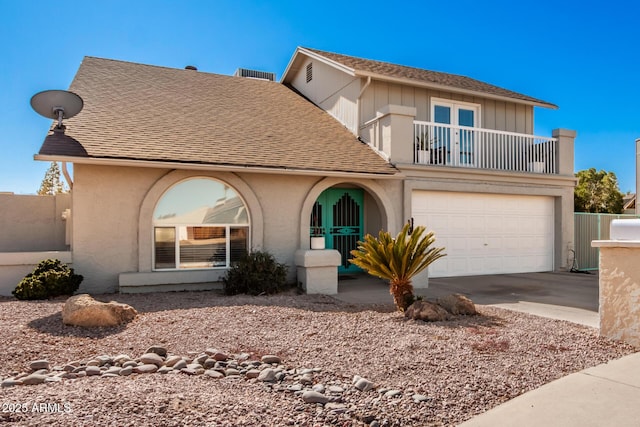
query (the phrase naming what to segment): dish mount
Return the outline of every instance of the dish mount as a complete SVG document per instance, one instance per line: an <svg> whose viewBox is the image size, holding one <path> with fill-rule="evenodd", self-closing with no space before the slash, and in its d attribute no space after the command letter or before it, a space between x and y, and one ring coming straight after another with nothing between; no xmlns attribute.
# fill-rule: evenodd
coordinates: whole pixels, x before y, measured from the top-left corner
<svg viewBox="0 0 640 427"><path fill-rule="evenodd" d="M37 93L32 97L30 102L33 109L39 114L47 118L57 120L57 124L54 130L65 130L62 123L63 119L67 119L72 117L79 113L83 107L83 101L81 97L73 92L62 90L48 90Z"/></svg>

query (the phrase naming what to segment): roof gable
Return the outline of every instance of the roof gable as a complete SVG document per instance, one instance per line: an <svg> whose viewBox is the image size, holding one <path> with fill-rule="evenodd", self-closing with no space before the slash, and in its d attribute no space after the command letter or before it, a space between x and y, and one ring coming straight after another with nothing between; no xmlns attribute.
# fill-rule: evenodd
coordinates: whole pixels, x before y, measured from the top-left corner
<svg viewBox="0 0 640 427"><path fill-rule="evenodd" d="M307 55L321 60L355 76L370 77L381 80L391 81L414 85L443 89L455 92L467 93L490 98L507 99L516 102L556 109L557 105L464 76L422 69L417 68L355 57L309 48L299 47L296 52L282 78L282 82L287 82L289 71L293 69L298 55Z"/></svg>
<svg viewBox="0 0 640 427"><path fill-rule="evenodd" d="M177 162L247 167L376 174L394 174L398 171L326 113L284 85L266 81L154 66L90 57L85 57L69 89L84 98L84 108L78 115L65 121L66 137L74 139L80 146L73 150L66 148L59 137L48 136L40 151L41 155L83 157L101 159L128 159L161 162Z"/></svg>

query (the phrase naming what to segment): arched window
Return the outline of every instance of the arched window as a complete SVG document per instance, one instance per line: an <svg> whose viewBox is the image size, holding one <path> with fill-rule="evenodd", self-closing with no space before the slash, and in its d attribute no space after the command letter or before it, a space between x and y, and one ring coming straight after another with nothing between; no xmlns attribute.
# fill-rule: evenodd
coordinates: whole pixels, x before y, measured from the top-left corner
<svg viewBox="0 0 640 427"><path fill-rule="evenodd" d="M248 250L249 240L249 218L245 204L235 191L223 183L209 178L194 178L177 184L164 193L155 208L153 216L154 240L154 269L187 269L226 268Z"/></svg>

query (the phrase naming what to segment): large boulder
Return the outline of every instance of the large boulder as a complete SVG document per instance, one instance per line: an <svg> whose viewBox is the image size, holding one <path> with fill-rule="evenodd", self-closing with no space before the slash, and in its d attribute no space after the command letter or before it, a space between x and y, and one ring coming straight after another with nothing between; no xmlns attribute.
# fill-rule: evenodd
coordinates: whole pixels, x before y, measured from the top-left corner
<svg viewBox="0 0 640 427"><path fill-rule="evenodd" d="M454 315L476 315L476 309L474 303L470 299L463 295L456 293L437 299L437 303L450 313Z"/></svg>
<svg viewBox="0 0 640 427"><path fill-rule="evenodd" d="M431 321L441 321L449 319L449 313L443 308L437 304L426 300L417 300L405 310L405 317L416 320Z"/></svg>
<svg viewBox="0 0 640 427"><path fill-rule="evenodd" d="M87 327L110 327L119 325L132 321L137 315L137 311L132 307L126 304L118 303L113 301L108 303L101 302L94 299L89 294L80 294L69 298L66 302L62 311L63 324Z"/></svg>

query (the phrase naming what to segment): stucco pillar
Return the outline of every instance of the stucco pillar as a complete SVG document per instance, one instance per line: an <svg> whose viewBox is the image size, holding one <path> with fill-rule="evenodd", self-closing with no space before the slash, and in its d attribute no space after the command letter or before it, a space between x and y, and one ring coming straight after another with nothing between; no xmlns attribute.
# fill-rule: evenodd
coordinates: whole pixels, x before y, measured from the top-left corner
<svg viewBox="0 0 640 427"><path fill-rule="evenodd" d="M381 149L389 158L392 163L413 163L414 131L413 123L417 111L415 107L411 107L389 104L378 111L379 121L381 127L382 141Z"/></svg>
<svg viewBox="0 0 640 427"><path fill-rule="evenodd" d="M295 254L295 263L297 267L297 279L301 284L304 291L308 294L317 294L334 295L338 293L338 276L337 269L341 262L341 254L336 250L326 249L324 250L298 250Z"/></svg>
<svg viewBox="0 0 640 427"><path fill-rule="evenodd" d="M576 135L576 131L565 129L554 129L552 132L552 137L558 139L557 154L557 159L556 159L558 174L572 176L574 175L574 142Z"/></svg>
<svg viewBox="0 0 640 427"><path fill-rule="evenodd" d="M637 261L640 257L640 241L610 241L593 241L591 246L599 248L599 301L600 335L612 339L624 341L640 349L640 265Z"/></svg>

